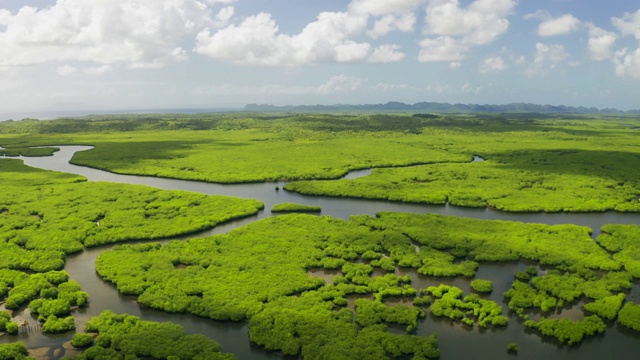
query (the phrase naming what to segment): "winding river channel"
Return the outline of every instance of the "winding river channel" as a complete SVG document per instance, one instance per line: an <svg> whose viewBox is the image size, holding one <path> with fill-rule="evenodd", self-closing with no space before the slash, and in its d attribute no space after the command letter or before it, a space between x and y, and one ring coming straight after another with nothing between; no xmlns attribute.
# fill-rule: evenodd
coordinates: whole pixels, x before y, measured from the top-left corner
<svg viewBox="0 0 640 360"><path fill-rule="evenodd" d="M61 146L54 156L21 158L28 166L82 175L89 180L143 185L170 190L185 190L207 194L216 194L257 199L265 203L265 208L256 215L224 224L210 230L173 239L185 239L227 232L242 225L271 216L270 207L283 201L323 207L321 214L344 219L356 214L374 214L381 211L432 213L481 219L496 219L551 224L576 224L590 227L594 237L598 235L600 227L605 224L640 224L640 214L608 212L598 213L506 213L487 208L465 208L446 205L440 206L355 199L305 196L283 190L275 191L276 186L282 188L285 183L277 182L227 185L152 177L121 175L70 164L69 161L75 152L90 150L89 146ZM580 346L561 346L554 341L546 340L526 329L515 316L511 316L508 327L501 329L469 329L448 320L427 316L418 327L418 334L438 333L442 359L506 359L514 357L506 352L507 343L516 342L520 348L518 359L637 359L640 355L640 335L616 324L610 325L605 334L587 338ZM223 351L233 353L240 359L281 359L282 355L265 351L250 344L246 322L220 322L187 314L173 314L139 307L134 298L119 294L114 286L100 279L95 272L95 258L113 246L85 249L85 251L67 258L65 269L89 294L90 306L75 312L77 328L81 330L88 319L108 309L118 313L127 313L138 316L146 320L169 321L182 325L188 333L202 333L222 343ZM525 269L524 263L500 264L481 263L476 277L493 280L494 290L490 298L504 306L502 293L509 288L515 271ZM20 334L17 340L25 342L29 348L49 348L46 352L52 359L61 356L63 343L69 341L72 334L45 335L35 329L30 332ZM407 272L412 277L414 287L420 288L441 283L453 284L468 292L469 280L464 278L446 279L435 279ZM640 303L640 285L636 282L626 299ZM562 310L562 316L581 318L583 312L578 307ZM26 319L36 327L37 321L24 310L13 315L20 319ZM368 175L372 170L360 170L348 173L344 178L355 178ZM0 343L16 341L16 337L2 336ZM331 276L328 272L313 275Z"/></svg>

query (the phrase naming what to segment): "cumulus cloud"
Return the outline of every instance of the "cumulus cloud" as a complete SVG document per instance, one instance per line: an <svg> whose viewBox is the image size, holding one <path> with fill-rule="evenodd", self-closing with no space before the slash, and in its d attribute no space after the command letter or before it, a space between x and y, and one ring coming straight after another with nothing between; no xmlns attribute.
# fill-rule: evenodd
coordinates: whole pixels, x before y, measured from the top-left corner
<svg viewBox="0 0 640 360"><path fill-rule="evenodd" d="M579 30L580 29L581 21L573 15L569 14L566 14L559 17L546 20L539 24L537 32L539 36L545 37L561 35L566 35Z"/></svg>
<svg viewBox="0 0 640 360"><path fill-rule="evenodd" d="M549 70L555 68L558 64L566 59L570 56L563 46L558 44L553 44L549 45L541 43L536 43L536 51L533 64L529 67L525 73L527 76L531 77L544 74Z"/></svg>
<svg viewBox="0 0 640 360"><path fill-rule="evenodd" d="M624 49L617 52L615 55L613 60L615 65L616 75L623 78L627 77L636 78L640 79L640 49L636 49L635 51L629 51L628 49Z"/></svg>
<svg viewBox="0 0 640 360"><path fill-rule="evenodd" d="M484 74L486 73L504 71L507 67L507 65L502 57L498 56L499 57L491 57L487 58L480 64L479 68L479 72Z"/></svg>
<svg viewBox="0 0 640 360"><path fill-rule="evenodd" d="M376 20L372 29L367 32L371 37L376 38L387 34L396 30L403 32L409 32L413 31L416 23L416 15L413 13L405 13L403 14L387 14Z"/></svg>
<svg viewBox="0 0 640 360"><path fill-rule="evenodd" d="M612 22L616 28L620 31L621 35L626 36L631 35L640 40L640 9L634 13L625 13L621 19L616 17L612 18Z"/></svg>
<svg viewBox="0 0 640 360"><path fill-rule="evenodd" d="M319 14L317 20L309 24L298 34L292 36L280 33L277 25L269 13L261 13L257 15L248 17L238 24L233 24L212 33L210 29L205 29L198 34L195 51L215 59L243 65L251 65L274 66L308 64L327 62L354 62L367 60L372 51L372 46L368 43L361 43L353 41L349 38L366 30L368 16L364 15L358 15L342 12L324 12Z"/></svg>
<svg viewBox="0 0 640 360"><path fill-rule="evenodd" d="M617 35L615 33L607 31L592 24L589 24L589 35L588 46L589 52L591 56L594 60L605 60L611 58L611 48L614 44L617 39Z"/></svg>
<svg viewBox="0 0 640 360"><path fill-rule="evenodd" d="M103 64L123 64L130 67L161 67L169 63L183 60L186 56L186 51L180 47L180 43L188 36L211 21L208 7L202 2L195 0L58 0L54 5L42 9L26 6L13 15L3 10L0 14L0 23L6 27L4 31L0 30L0 66L21 65L28 65L54 61L85 61Z"/></svg>
<svg viewBox="0 0 640 360"><path fill-rule="evenodd" d="M443 36L436 38L427 38L422 40L419 44L421 49L419 53L418 60L422 62L436 62L440 61L445 62L457 62L463 60L468 49L468 46L464 45L452 37L448 36Z"/></svg>
<svg viewBox="0 0 640 360"><path fill-rule="evenodd" d="M612 59L615 65L616 75L620 77L640 78L640 48L633 50L625 48L616 52ZM634 13L626 13L620 18L615 17L611 19L613 24L622 36L633 36L640 41L640 9Z"/></svg>
<svg viewBox="0 0 640 360"><path fill-rule="evenodd" d="M463 60L467 51L476 46L488 44L507 31L510 23L506 18L512 11L516 4L516 0L475 0L466 7L461 7L458 0L431 0L427 3L424 33L431 36L420 42L421 49L419 57L419 61L447 61L454 62Z"/></svg>
<svg viewBox="0 0 640 360"><path fill-rule="evenodd" d="M369 62L374 63L385 63L396 62L402 60L405 56L404 52L399 51L400 46L393 44L386 44L378 47L374 50L372 54L368 59Z"/></svg>

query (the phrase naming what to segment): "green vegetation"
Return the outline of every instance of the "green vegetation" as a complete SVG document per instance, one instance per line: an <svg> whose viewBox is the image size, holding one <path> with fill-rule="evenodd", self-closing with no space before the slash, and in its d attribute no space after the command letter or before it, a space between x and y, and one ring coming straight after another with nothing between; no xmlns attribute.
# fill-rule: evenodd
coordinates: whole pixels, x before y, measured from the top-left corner
<svg viewBox="0 0 640 360"><path fill-rule="evenodd" d="M620 270L620 264L609 258L609 254L590 239L590 228L571 225L558 225L526 224L515 222L478 220L474 219L450 217L432 214L383 213L375 217L361 216L353 217L354 221L375 229L386 230L394 230L404 234L421 245L442 251L449 250L453 253L464 253L474 262L485 261L500 262L524 260L535 261L541 264L570 269L579 269L584 268L606 270ZM442 262L438 264L438 271L446 271L472 261L445 266ZM462 274L466 276L474 276L475 270Z"/></svg>
<svg viewBox="0 0 640 360"><path fill-rule="evenodd" d="M491 280L474 279L471 283L471 288L477 292L482 293L491 293L493 290L493 284Z"/></svg>
<svg viewBox="0 0 640 360"><path fill-rule="evenodd" d="M325 358L344 352L346 358L357 357L355 343L360 343L373 358L383 358L404 348L415 356L436 357L437 350L432 339L393 335L386 332L384 323L404 324L411 332L424 312L418 308L399 306L388 307L380 302L387 297L415 297L417 292L407 283L411 280L391 274L371 278L373 266L362 263L352 263L366 253L373 258L387 249L396 252L416 252L409 239L396 232L372 232L369 228L337 219L298 214L274 217L253 223L224 235L217 235L210 238L170 242L164 246L156 244L122 245L100 255L95 265L100 276L115 283L122 292L139 296L138 301L146 306L174 312L186 312L221 320L238 320L249 318L251 340L272 350L280 350L289 355L302 353L305 358ZM335 278L333 284L325 284L322 279L307 276L307 268L340 268L343 275ZM362 329L353 323L353 313L344 307L346 297L353 294L372 294L376 301L357 300L356 318ZM326 337L336 340L333 347L321 345ZM298 337L290 337L294 327ZM398 342L410 344L399 348ZM295 323L285 326L284 320Z"/></svg>
<svg viewBox="0 0 640 360"><path fill-rule="evenodd" d="M640 304L635 304L629 301L620 311L618 315L618 319L621 324L627 327L635 330L640 332Z"/></svg>
<svg viewBox="0 0 640 360"><path fill-rule="evenodd" d="M509 343L507 346L507 351L511 353L518 353L519 351L519 346L515 343Z"/></svg>
<svg viewBox="0 0 640 360"><path fill-rule="evenodd" d="M0 226L0 253L6 252L1 261L11 268L27 268L34 271L42 271L61 268L64 262L62 253L79 252L84 247L137 239L155 239L208 229L222 222L257 213L263 206L259 201L217 196L209 196L182 191L166 191L140 186L105 183L86 182L79 176L32 169L15 160L1 160L0 165L0 178L5 189L0 196L0 215L2 219ZM32 259L25 263L22 258ZM26 250L39 250L30 253Z"/></svg>
<svg viewBox="0 0 640 360"><path fill-rule="evenodd" d="M438 317L444 316L472 327L476 323L481 327L487 327L489 324L495 326L506 326L508 322L508 318L502 315L502 307L498 305L493 301L483 300L476 294L471 294L461 299L463 292L459 288L442 284L438 287L432 286L427 289L427 293L432 294L436 299L430 307L432 314Z"/></svg>
<svg viewBox="0 0 640 360"><path fill-rule="evenodd" d="M585 304L585 310L595 314L602 318L609 320L614 320L623 304L625 297L624 293L619 293L621 294L605 297L594 302Z"/></svg>
<svg viewBox="0 0 640 360"><path fill-rule="evenodd" d="M277 204L272 207L271 212L321 212L321 206L312 206L300 204L290 203L283 203L281 204Z"/></svg>
<svg viewBox="0 0 640 360"><path fill-rule="evenodd" d="M142 358L165 359L196 359L227 360L235 359L234 355L221 353L221 346L216 342L201 335L186 335L182 326L169 323L160 323L141 320L137 317L125 314L118 315L110 311L105 311L97 317L92 318L85 326L85 331L98 334L93 345L75 358L79 360L88 359L119 359ZM78 347L85 347L91 345L93 337L87 334L75 334L71 345Z"/></svg>
<svg viewBox="0 0 640 360"><path fill-rule="evenodd" d="M557 338L560 342L569 344L569 345L581 342L584 336L586 335L590 336L595 334L604 332L606 328L606 324L596 315L594 315L585 317L582 321L574 321L565 318L561 319L551 319L543 318L538 322L531 320L525 321L525 326L536 329L544 335Z"/></svg>
<svg viewBox="0 0 640 360"><path fill-rule="evenodd" d="M17 334L17 333L19 329L16 323L12 322L10 313L4 310L3 310L1 311L0 312L0 333L5 332L5 331L10 334Z"/></svg>
<svg viewBox="0 0 640 360"><path fill-rule="evenodd" d="M57 333L69 331L75 329L75 322L74 317L70 316L63 318L59 318L54 315L50 315L47 319L42 326L42 332L49 333Z"/></svg>
<svg viewBox="0 0 640 360"><path fill-rule="evenodd" d="M505 326L509 322L500 305L446 284L417 290L408 276L395 275L398 268L412 269L424 277L474 277L483 263L525 261L532 266L515 273L512 287L504 294L510 309L531 329L569 345L606 330L606 320L639 330L638 304L624 303L624 293L640 275L640 226L607 225L595 244L588 228L571 225L545 225L383 212L377 216L353 216L349 221L299 214L285 215L256 222L227 234L201 239L119 246L100 255L96 263L99 276L114 283L122 293L138 296L139 304L164 311L187 313L220 320L248 321L250 341L265 348L308 359L339 359L438 358L437 338L411 335L427 312L470 326ZM28 147L52 144L92 144L96 149L75 154L72 162L116 172L227 183L272 180L303 180L286 184L286 189L308 194L478 207L487 206L506 211L640 211L640 141L636 119L561 119L532 120L516 115L451 116L348 115L207 115L113 116L45 122L27 120L0 123L0 155L48 155L57 149ZM256 201L86 181L83 177L28 168L18 160L0 159L0 298L10 310L28 305L49 333L76 328L71 309L87 304L87 295L62 270L66 255L87 247L138 239L156 239L210 228L222 222L256 213L263 205ZM175 349L190 348L197 359L199 349L209 349L214 356L227 357L206 339L186 340L182 329L169 324L149 324L131 316L105 313L86 326L99 334L82 358L175 358ZM375 168L370 177L336 180L349 170ZM330 283L308 274L321 268L339 272ZM271 211L310 211L312 207L296 204L280 204ZM476 279L470 283L475 292L491 292L492 282ZM585 315L575 319L563 318L563 312L584 304ZM0 315L0 324L8 332L18 331L10 316ZM78 347L91 345L92 337L83 333L73 338ZM471 162L475 153L486 161ZM510 344L508 350L517 352L517 344ZM398 334L397 324L407 331ZM157 345L157 339L172 339Z"/></svg>
<svg viewBox="0 0 640 360"><path fill-rule="evenodd" d="M300 182L287 184L287 189L307 194L356 197L480 207L488 206L507 211L640 211L640 180L639 140L634 131L635 119L616 119L598 120L585 117L563 120L526 118L521 115L443 116L424 118L399 115L291 115L265 116L242 114L220 114L190 115L168 115L110 116L48 122L27 120L0 124L0 143L10 150L30 145L65 144L93 144L95 149L76 154L72 162L120 173L158 176L227 183L286 179L291 180L336 179L350 170L369 168L393 167L375 170L371 176L353 180ZM481 154L487 161L471 163L474 154Z"/></svg>
<svg viewBox="0 0 640 360"><path fill-rule="evenodd" d="M40 156L51 156L54 152L59 151L59 148L51 147L24 147L22 148L16 147L9 149L0 149L0 156L24 156L28 157L33 156L33 157Z"/></svg>
<svg viewBox="0 0 640 360"><path fill-rule="evenodd" d="M35 358L28 356L28 350L23 342L17 342L9 344L0 344L0 360L35 360Z"/></svg>
<svg viewBox="0 0 640 360"><path fill-rule="evenodd" d="M613 258L623 264L625 269L636 278L640 278L640 226L634 225L619 225L607 225L602 228L602 233L598 236L597 241L607 250L614 253Z"/></svg>
<svg viewBox="0 0 640 360"><path fill-rule="evenodd" d="M71 346L78 348L85 348L91 346L93 343L94 338L92 335L84 333L77 333L73 335L71 342Z"/></svg>
<svg viewBox="0 0 640 360"><path fill-rule="evenodd" d="M509 322L501 306L474 293L463 297L460 289L445 285L419 291L410 286L410 278L388 273L383 276L372 276L375 266L387 272L403 266L432 275L451 274L473 276L479 261L517 261L523 259L557 267L541 277L532 265L525 272L529 281L516 280L505 296L509 299L509 308L528 321L526 311L537 308L547 312L571 303L584 296L594 299L592 311L606 317L617 306L611 297L631 287L631 276L590 239L588 229L569 225L553 226L512 222L464 219L427 214L381 213L376 216L353 216L350 221L298 214L268 218L237 229L227 234L186 241L173 241L163 246L156 244L121 245L99 256L96 263L99 276L116 284L121 293L136 295L142 305L172 312L186 312L221 320L249 320L251 340L271 350L279 350L288 355L302 354L306 359L312 348L316 357L327 356L337 349L320 347L325 353L319 353L317 338L343 336L336 332L343 327L352 343L376 338L369 331L384 337L386 324L401 324L411 333L424 313L421 307L427 305L435 316L445 316L467 325L504 326ZM599 316L592 315L582 321L567 323L544 318L538 322L529 321L528 326L568 343L579 342L584 336L604 331ZM307 275L308 269L340 269L332 283ZM416 307L384 304L385 298L409 298ZM355 301L355 315L345 306L350 295L370 295ZM362 343L373 354L394 354L388 349ZM473 286L487 291L492 283L476 279ZM459 261L460 253L471 260ZM354 320L361 330L352 330ZM414 243L422 245L417 252Z"/></svg>
<svg viewBox="0 0 640 360"><path fill-rule="evenodd" d="M0 195L0 299L7 309L16 309L28 304L32 313L37 314L44 332L62 332L76 328L74 321L70 315L73 308L87 306L88 296L75 281L69 280L67 272L57 271L64 266L66 254L80 251L85 247L137 239L160 238L202 230L232 219L254 214L264 206L259 201L216 196L209 196L180 191L163 191L140 186L86 182L83 177L27 167L20 160L2 159L0 163L0 180L4 187ZM16 331L15 327L9 324L9 330Z"/></svg>

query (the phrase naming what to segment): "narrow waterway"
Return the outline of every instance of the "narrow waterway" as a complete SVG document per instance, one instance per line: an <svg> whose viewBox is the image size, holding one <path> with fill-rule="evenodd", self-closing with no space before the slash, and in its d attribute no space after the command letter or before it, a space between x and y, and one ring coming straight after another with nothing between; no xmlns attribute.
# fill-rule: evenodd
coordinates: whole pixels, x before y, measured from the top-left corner
<svg viewBox="0 0 640 360"><path fill-rule="evenodd" d="M612 212L596 213L506 213L487 208L476 209L451 206L437 206L356 199L306 196L282 190L276 191L276 185L281 189L286 183L278 182L226 185L152 177L121 175L70 164L69 161L75 152L90 150L88 146L60 146L60 151L49 157L22 158L28 166L83 175L90 181L104 181L131 184L139 184L169 190L182 190L257 199L265 203L265 209L254 216L231 222L201 233L175 239L183 239L227 232L235 228L269 216L271 207L277 203L292 202L323 207L321 214L346 219L355 214L373 214L383 211L422 213L433 213L482 219L495 219L552 224L576 224L590 227L596 237L601 226L608 223L640 224L640 215ZM470 329L446 320L428 317L422 321L417 334L438 333L443 359L467 359L473 357L496 359L513 358L506 351L506 344L516 342L520 347L519 359L636 359L640 345L640 335L612 324L603 336L589 338L579 346L567 347L545 339L525 329L515 316L510 316L509 326L505 329L491 330ZM221 342L224 351L233 353L241 359L281 359L282 355L265 351L250 344L246 323L219 322L190 315L168 313L142 308L136 303L134 298L121 295L114 286L101 280L95 272L95 259L102 252L108 250L113 246L107 246L85 250L67 258L65 269L90 295L90 306L73 313L80 331L87 320L107 309L120 313L129 313L147 320L175 322L183 326L188 333L202 333ZM494 291L487 297L503 305L502 293L509 288L515 271L524 269L525 264L480 264L477 277L494 281ZM18 340L25 342L29 348L51 347L49 354L71 338L72 334L45 335L36 331L19 335ZM428 278L408 270L416 289L447 282L469 292L469 279L459 278L454 279ZM370 169L351 172L344 179L352 179L370 174ZM640 286L636 283L630 294L632 298L640 297ZM16 337L0 336L0 343L16 341ZM21 318L36 322L27 314L18 314ZM481 157L475 156L473 161L483 161ZM325 276L320 271L316 276Z"/></svg>

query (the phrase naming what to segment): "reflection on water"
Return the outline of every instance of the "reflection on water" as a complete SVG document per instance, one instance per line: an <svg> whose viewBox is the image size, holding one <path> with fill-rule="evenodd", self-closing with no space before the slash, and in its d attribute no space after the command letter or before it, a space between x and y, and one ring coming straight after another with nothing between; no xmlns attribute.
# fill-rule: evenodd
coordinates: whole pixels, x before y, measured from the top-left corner
<svg viewBox="0 0 640 360"><path fill-rule="evenodd" d="M286 191L274 191L275 186L284 187L284 182L227 185L139 176L126 176L74 165L68 163L75 152L91 149L85 146L61 146L59 151L52 156L41 158L22 158L27 165L44 169L62 171L86 176L88 180L145 185L163 189L174 189L258 199L265 203L265 210L278 203L291 202L322 207L322 214L344 219L356 214L373 214L383 211L393 211L419 213L433 213L482 219L495 219L552 224L576 224L590 227L596 236L602 225L611 223L640 224L640 218L637 214L608 212L579 214L573 213L506 213L487 208L482 209L400 203L354 199L304 196ZM607 329L606 335L589 338L579 346L563 347L526 329L515 315L510 314L509 326L499 329L477 329L430 316L421 320L416 333L427 335L438 332L442 359L467 359L476 357L486 359L514 359L506 350L507 343L514 342L519 345L518 359L636 359L640 343L640 335L617 325ZM119 294L114 286L101 280L95 272L95 260L98 254L111 248L107 246L84 251L68 257L65 269L90 295L90 307L74 312L78 329L82 329L87 320L106 309L139 316L146 320L175 322L183 326L188 333L202 333L221 342L224 351L233 353L241 359L281 359L281 355L265 351L250 345L246 323L219 322L186 314L173 314L140 307L133 298ZM512 263L504 264L480 263L476 278L492 280L494 291L481 297L499 302L508 313L503 294L510 288L515 272L526 270L526 263ZM0 343L24 341L29 348L49 348L45 352L56 359L62 355L63 344L71 339L72 334L47 335L37 332L23 333L17 336L1 336ZM396 275L409 275L414 288L419 289L446 283L460 288L467 294L471 291L469 278L437 278L423 276L410 269L397 269ZM177 238L185 239L227 232L235 228L269 216L269 211L262 211L257 215L224 224L207 231ZM310 276L322 277L329 284L339 271L310 270ZM630 301L640 302L640 284L636 282L626 298ZM345 175L346 180L371 174L369 169L355 171ZM356 299L364 296L348 296L348 305L353 311ZM408 299L384 299L387 304L406 303ZM378 270L371 276L381 276L385 273ZM474 156L474 161L482 161L481 156ZM369 294L363 298L373 299Z"/></svg>

